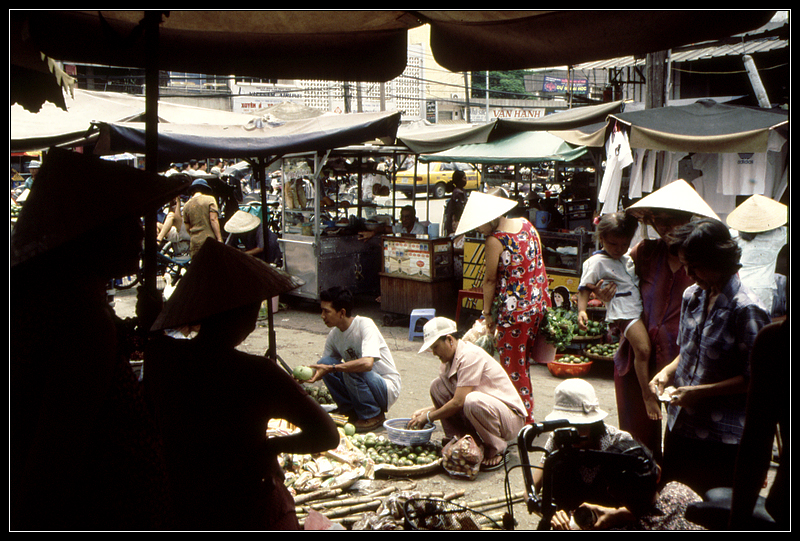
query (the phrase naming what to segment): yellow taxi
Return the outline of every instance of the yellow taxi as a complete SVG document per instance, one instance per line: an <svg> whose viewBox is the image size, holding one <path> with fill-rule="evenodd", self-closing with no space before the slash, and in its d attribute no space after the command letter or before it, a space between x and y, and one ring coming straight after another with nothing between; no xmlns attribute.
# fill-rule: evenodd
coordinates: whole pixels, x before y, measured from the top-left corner
<svg viewBox="0 0 800 541"><path fill-rule="evenodd" d="M466 190L477 190L481 179L480 172L471 165L463 163L451 163L435 162L433 163L418 163L416 169L416 179L413 165L405 170L398 171L396 175L395 190L404 194L407 198L411 197L413 192L427 191L433 198L443 198L447 195L446 184L452 180L453 173L456 169L464 171L466 176Z"/></svg>

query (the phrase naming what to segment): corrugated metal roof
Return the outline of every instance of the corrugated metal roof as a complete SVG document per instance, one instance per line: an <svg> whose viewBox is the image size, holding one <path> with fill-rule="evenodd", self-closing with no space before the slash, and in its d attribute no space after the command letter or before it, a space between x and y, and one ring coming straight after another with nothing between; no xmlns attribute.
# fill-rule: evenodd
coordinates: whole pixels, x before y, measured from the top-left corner
<svg viewBox="0 0 800 541"><path fill-rule="evenodd" d="M788 40L774 38L762 40L745 42L734 45L713 46L673 51L670 56L671 62L685 62L726 56L762 53L788 47ZM607 60L585 63L574 66L575 70L584 70L614 68L614 69L635 66L645 66L646 58L636 58L632 56L626 56Z"/></svg>

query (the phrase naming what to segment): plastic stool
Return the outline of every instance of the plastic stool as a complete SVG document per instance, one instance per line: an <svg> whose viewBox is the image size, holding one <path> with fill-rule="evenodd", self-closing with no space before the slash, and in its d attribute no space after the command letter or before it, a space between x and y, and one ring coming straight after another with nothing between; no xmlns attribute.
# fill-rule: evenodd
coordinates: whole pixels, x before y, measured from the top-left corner
<svg viewBox="0 0 800 541"><path fill-rule="evenodd" d="M416 331L416 323L423 318L426 322L435 317L436 313L435 309L414 309L410 315L409 332L409 341L413 341L415 337L423 337L424 333L421 331Z"/></svg>

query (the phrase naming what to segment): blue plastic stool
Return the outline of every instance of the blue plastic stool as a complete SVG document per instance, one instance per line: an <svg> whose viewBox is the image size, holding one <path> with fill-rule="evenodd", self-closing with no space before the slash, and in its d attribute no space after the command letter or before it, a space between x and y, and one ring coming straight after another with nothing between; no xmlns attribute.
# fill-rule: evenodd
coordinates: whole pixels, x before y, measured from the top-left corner
<svg viewBox="0 0 800 541"><path fill-rule="evenodd" d="M410 315L409 334L409 341L413 341L415 337L423 337L424 333L421 331L416 331L416 324L418 320L424 319L426 322L435 317L436 313L435 309L414 309Z"/></svg>

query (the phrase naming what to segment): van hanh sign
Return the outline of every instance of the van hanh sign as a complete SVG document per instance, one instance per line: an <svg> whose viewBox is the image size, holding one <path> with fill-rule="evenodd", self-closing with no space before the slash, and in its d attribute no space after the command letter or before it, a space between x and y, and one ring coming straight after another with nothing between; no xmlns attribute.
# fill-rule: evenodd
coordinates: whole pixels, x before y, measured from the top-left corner
<svg viewBox="0 0 800 541"><path fill-rule="evenodd" d="M530 119L543 117L547 114L544 108L531 109L521 108L496 108L490 110L490 115L494 118L505 118L509 119L518 118L526 118Z"/></svg>

